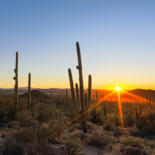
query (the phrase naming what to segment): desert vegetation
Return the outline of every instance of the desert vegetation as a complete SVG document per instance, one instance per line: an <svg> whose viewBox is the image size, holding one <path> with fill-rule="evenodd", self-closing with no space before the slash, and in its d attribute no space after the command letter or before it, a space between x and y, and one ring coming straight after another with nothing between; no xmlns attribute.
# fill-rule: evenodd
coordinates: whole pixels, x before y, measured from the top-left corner
<svg viewBox="0 0 155 155"><path fill-rule="evenodd" d="M79 81L75 81L70 67L68 70L70 89L64 89L62 94L47 94L39 90L33 90L31 87L31 78L33 78L33 74L29 73L28 76L28 88L26 93L18 93L20 92L18 84L18 51L16 54L15 77L13 78L15 81L14 92L9 94L1 94L0 99L0 153L6 155L50 155L83 155L81 154L91 155L91 149L95 149L97 151L93 154L103 155L101 154L132 155L151 155L155 154L155 106L154 101L155 92L153 91L137 90L125 92L120 92L121 106L121 111L122 115L120 115L120 110L117 91L106 91L93 89L93 76L88 74L88 84L87 88L84 88L82 62L79 43L76 43L78 65L76 67L79 74Z"/></svg>

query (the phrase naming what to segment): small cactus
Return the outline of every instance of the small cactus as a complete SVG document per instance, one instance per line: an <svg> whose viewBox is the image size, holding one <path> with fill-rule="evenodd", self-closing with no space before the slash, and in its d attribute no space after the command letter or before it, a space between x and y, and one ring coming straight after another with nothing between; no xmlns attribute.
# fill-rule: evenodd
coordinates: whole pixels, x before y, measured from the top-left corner
<svg viewBox="0 0 155 155"><path fill-rule="evenodd" d="M74 88L74 84L71 70L69 67L68 72L69 78L71 91L71 94L73 102L75 101L75 95Z"/></svg>
<svg viewBox="0 0 155 155"><path fill-rule="evenodd" d="M16 52L16 59L14 73L15 71L15 77L12 78L15 80L14 91L15 107L18 105L18 52Z"/></svg>
<svg viewBox="0 0 155 155"><path fill-rule="evenodd" d="M88 77L88 107L90 105L91 101L91 96L92 82L92 78L90 74Z"/></svg>
<svg viewBox="0 0 155 155"><path fill-rule="evenodd" d="M31 107L32 109L31 98L31 73L29 73L28 76L28 108L30 108Z"/></svg>

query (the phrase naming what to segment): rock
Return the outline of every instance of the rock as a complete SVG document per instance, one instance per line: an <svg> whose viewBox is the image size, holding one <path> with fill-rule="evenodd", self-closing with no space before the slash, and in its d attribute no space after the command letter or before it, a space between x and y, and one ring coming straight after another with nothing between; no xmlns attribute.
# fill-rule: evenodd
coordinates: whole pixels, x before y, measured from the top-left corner
<svg viewBox="0 0 155 155"><path fill-rule="evenodd" d="M149 155L146 153L147 152L139 148L135 147L127 146L125 146L121 148L121 153L124 155Z"/></svg>

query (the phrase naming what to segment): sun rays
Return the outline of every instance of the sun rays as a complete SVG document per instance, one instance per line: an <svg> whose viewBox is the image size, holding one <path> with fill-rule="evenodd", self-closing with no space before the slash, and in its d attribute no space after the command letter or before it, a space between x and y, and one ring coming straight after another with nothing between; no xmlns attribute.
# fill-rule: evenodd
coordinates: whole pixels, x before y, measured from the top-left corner
<svg viewBox="0 0 155 155"><path fill-rule="evenodd" d="M91 108L90 106L86 111L85 109L85 112L81 114L77 117L70 121L70 123L74 122L83 117L85 117L85 115L94 109L98 106L104 102L102 101L104 101L115 93L117 92L112 91L114 92L111 92L105 96L100 99L99 100L99 101L92 105L91 104Z"/></svg>
<svg viewBox="0 0 155 155"><path fill-rule="evenodd" d="M117 91L118 103L117 102L119 111L120 118L121 126L124 127L124 122L123 117L122 106L121 102L120 93L121 92Z"/></svg>
<svg viewBox="0 0 155 155"><path fill-rule="evenodd" d="M118 86L116 87L115 87L113 91L112 91L108 94L105 96L101 98L95 103L91 105L88 109L83 112L85 113L82 113L72 120L71 120L69 124L70 124L78 120L83 117L84 117L90 112L100 105L105 103L103 102L106 101L106 100L114 95L117 95L117 102L119 114L119 116L122 129L124 126L123 111L122 109L121 94L125 94L135 99L140 102L145 103L148 101L146 98L136 95L126 90L119 86ZM153 103L155 102L150 102Z"/></svg>

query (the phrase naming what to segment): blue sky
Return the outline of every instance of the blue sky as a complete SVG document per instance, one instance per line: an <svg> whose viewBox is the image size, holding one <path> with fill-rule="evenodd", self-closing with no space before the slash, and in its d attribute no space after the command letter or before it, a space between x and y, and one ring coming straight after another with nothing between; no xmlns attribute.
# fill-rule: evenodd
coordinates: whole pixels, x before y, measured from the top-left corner
<svg viewBox="0 0 155 155"><path fill-rule="evenodd" d="M77 62L75 42L79 41L81 48L83 63L85 87L87 87L87 80L88 74L92 74L93 78L93 84L94 88L109 88L119 84L129 88L155 88L155 0L76 0L78 1L70 0L0 0L0 62L1 66L0 81L0 87L6 88L9 87L13 87L13 79L12 81L15 56L15 52L19 50L19 72L20 86L22 87L27 85L27 76L28 72L32 72L32 83L33 87L39 87L46 88L55 87L62 88L69 87L67 68L71 67L73 72L74 80L78 82L78 75L75 67Z"/></svg>

